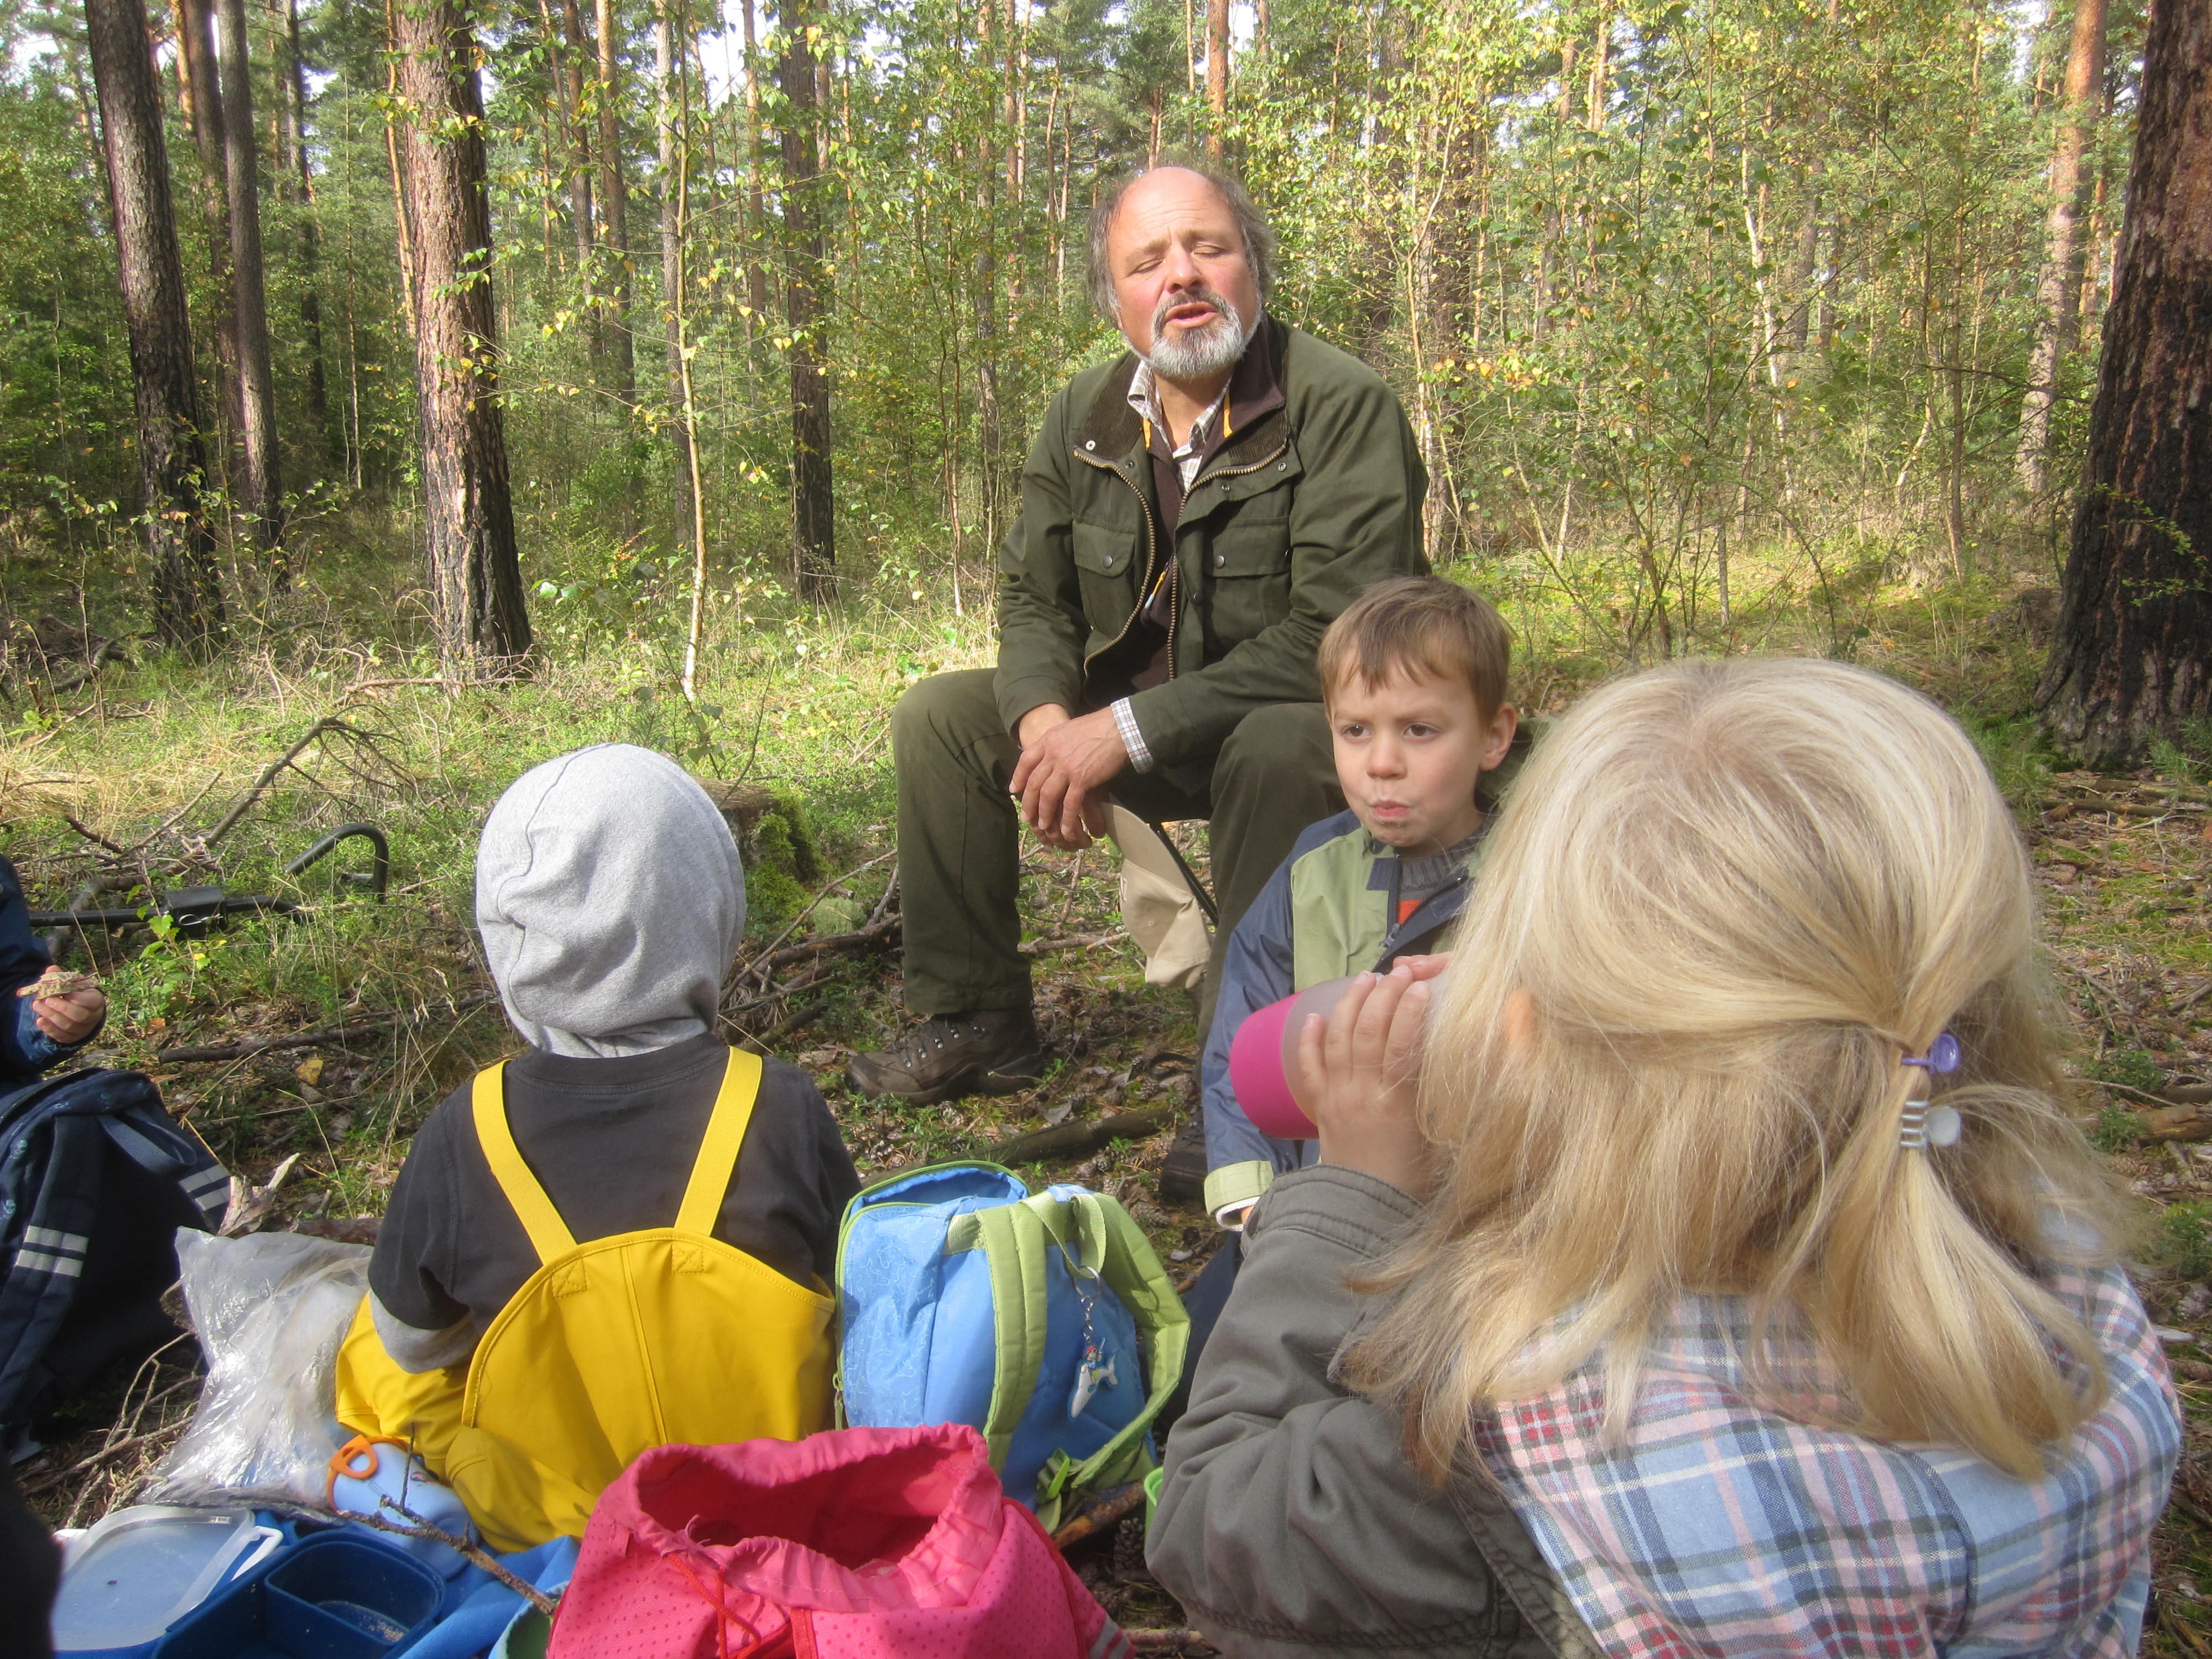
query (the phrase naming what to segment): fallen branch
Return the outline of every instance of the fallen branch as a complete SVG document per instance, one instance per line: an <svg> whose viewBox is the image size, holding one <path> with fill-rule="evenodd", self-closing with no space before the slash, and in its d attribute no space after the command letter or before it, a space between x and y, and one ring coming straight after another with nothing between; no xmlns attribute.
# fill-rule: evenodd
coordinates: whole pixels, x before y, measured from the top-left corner
<svg viewBox="0 0 2212 1659"><path fill-rule="evenodd" d="M127 856L126 850L117 843L88 827L70 813L64 811L62 815L64 822L75 832L118 856Z"/></svg>
<svg viewBox="0 0 2212 1659"><path fill-rule="evenodd" d="M1054 939L1032 941L1019 947L1024 955L1038 956L1066 950L1086 949L1113 943L1127 936L1117 929L1098 933Z"/></svg>
<svg viewBox="0 0 2212 1659"><path fill-rule="evenodd" d="M745 971L781 965L841 950L860 949L881 944L897 933L902 926L902 914L896 911L854 932L828 936L787 946L747 963Z"/></svg>
<svg viewBox="0 0 2212 1659"><path fill-rule="evenodd" d="M1054 1546L1062 1551L1111 1527L1143 1508L1146 1495L1141 1481L1098 1493L1081 1504L1075 1516L1054 1531L1050 1537Z"/></svg>
<svg viewBox="0 0 2212 1659"><path fill-rule="evenodd" d="M542 1591L519 1577L479 1545L437 1527L390 1497L380 1497L379 1512L340 1511L308 1504L287 1505L332 1521L361 1524L386 1534L434 1541L452 1549L525 1600L538 1611L550 1617L558 1605ZM395 1522L380 1512L385 1507L392 1510L411 1525Z"/></svg>
<svg viewBox="0 0 2212 1659"><path fill-rule="evenodd" d="M91 680L104 664L112 661L120 662L127 659L118 641L103 641L89 656L83 665L69 677L52 680L49 686L50 693L58 696L78 689Z"/></svg>
<svg viewBox="0 0 2212 1659"><path fill-rule="evenodd" d="M1125 1629L1121 1632L1133 1651L1164 1651L1190 1650L1208 1653L1218 1652L1197 1630L1190 1628L1151 1630Z"/></svg>
<svg viewBox="0 0 2212 1659"><path fill-rule="evenodd" d="M224 1045L173 1048L155 1051L155 1064L203 1063L240 1060L270 1052L342 1043L349 1037L397 1025L417 1023L448 1014L458 1015L498 1000L497 991L476 992L440 1005L426 1005L419 1009L391 1011L333 1025L280 1036L247 1039Z"/></svg>
<svg viewBox="0 0 2212 1659"><path fill-rule="evenodd" d="M187 1418L176 1423L135 1435L106 1448L64 1469L54 1471L24 1486L27 1495L48 1490L75 1476L110 1462L125 1453L185 1430L191 1419Z"/></svg>
<svg viewBox="0 0 2212 1659"><path fill-rule="evenodd" d="M347 736L374 750L374 741L369 733L331 715L317 720L289 749L266 767L237 804L202 841L202 847L212 848L240 822L283 770L288 767L316 740L332 732Z"/></svg>
<svg viewBox="0 0 2212 1659"><path fill-rule="evenodd" d="M987 1161L1004 1164L1083 1157L1117 1140L1145 1139L1171 1125L1176 1113L1171 1106L1161 1105L1086 1121L1065 1123L1018 1135L995 1146L980 1155Z"/></svg>
<svg viewBox="0 0 2212 1659"><path fill-rule="evenodd" d="M828 1009L827 999L817 999L788 1016L757 1036L742 1031L735 1031L737 1040L765 1056L769 1054L769 1044L818 1018Z"/></svg>

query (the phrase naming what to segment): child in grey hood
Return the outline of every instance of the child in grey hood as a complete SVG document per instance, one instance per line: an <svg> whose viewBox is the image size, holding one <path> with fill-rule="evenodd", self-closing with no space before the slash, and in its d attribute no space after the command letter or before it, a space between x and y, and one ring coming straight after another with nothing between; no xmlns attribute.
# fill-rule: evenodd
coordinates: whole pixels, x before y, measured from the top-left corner
<svg viewBox="0 0 2212 1659"><path fill-rule="evenodd" d="M672 1224L729 1063L729 1051L714 1030L721 981L739 945L746 910L743 866L727 825L700 786L667 757L633 745L590 746L538 765L514 783L495 806L483 833L477 865L477 914L488 962L510 1022L531 1046L504 1067L506 1115L521 1156L578 1243ZM465 1364L486 1329L540 1264L529 1237L495 1177L476 1132L470 1085L463 1084L423 1123L394 1188L371 1265L368 1311L389 1360L409 1374ZM714 1235L803 1286L826 1286L832 1278L838 1220L859 1182L835 1121L812 1081L789 1064L769 1059Z"/></svg>

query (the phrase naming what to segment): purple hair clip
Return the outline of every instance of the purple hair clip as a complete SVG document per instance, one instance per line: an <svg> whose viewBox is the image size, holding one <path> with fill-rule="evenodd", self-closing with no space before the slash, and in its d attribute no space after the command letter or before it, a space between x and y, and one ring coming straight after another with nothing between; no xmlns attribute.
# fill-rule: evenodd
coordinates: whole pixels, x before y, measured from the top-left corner
<svg viewBox="0 0 2212 1659"><path fill-rule="evenodd" d="M1964 1127L1960 1113L1948 1106L1931 1107L1926 1096L1907 1100L1900 1118L1899 1146L1905 1151L1949 1147L1960 1139ZM1902 1065L1923 1069L1932 1087L1934 1078L1950 1074L1959 1070L1962 1059L1962 1048L1954 1035L1944 1030L1936 1037L1926 1056L1902 1056Z"/></svg>

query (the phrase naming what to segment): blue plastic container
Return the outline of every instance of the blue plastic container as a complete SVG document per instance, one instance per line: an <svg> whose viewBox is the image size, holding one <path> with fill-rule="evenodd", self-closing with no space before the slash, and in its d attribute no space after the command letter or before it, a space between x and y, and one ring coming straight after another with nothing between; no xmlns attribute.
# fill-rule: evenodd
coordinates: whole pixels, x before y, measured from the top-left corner
<svg viewBox="0 0 2212 1659"><path fill-rule="evenodd" d="M70 1544L52 1625L56 1650L70 1659L145 1659L167 1632L222 1589L223 1585L248 1575L288 1540L282 1528L245 1510L139 1505L114 1511Z"/></svg>
<svg viewBox="0 0 2212 1659"><path fill-rule="evenodd" d="M367 1539L332 1531L307 1538L264 1572L224 1591L172 1631L155 1650L155 1659L380 1659L412 1643L436 1622L445 1584L439 1576L409 1556Z"/></svg>

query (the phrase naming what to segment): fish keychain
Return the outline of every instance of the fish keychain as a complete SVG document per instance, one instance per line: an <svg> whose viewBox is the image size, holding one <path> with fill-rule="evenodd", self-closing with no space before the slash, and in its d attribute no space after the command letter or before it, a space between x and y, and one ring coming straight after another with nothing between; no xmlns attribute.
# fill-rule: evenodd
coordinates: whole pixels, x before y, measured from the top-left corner
<svg viewBox="0 0 2212 1659"><path fill-rule="evenodd" d="M1117 1383L1116 1360L1109 1357L1102 1366L1098 1362L1100 1349L1094 1343L1086 1346L1083 1360L1079 1366L1069 1407L1070 1419L1080 1417L1101 1386L1110 1389Z"/></svg>
<svg viewBox="0 0 2212 1659"><path fill-rule="evenodd" d="M1080 1418L1102 1384L1109 1389L1116 1384L1115 1359L1109 1358L1100 1364L1102 1351L1092 1319L1098 1281L1096 1273L1076 1265L1072 1274L1084 1322L1084 1348L1070 1399L1068 1415L1071 1420Z"/></svg>

